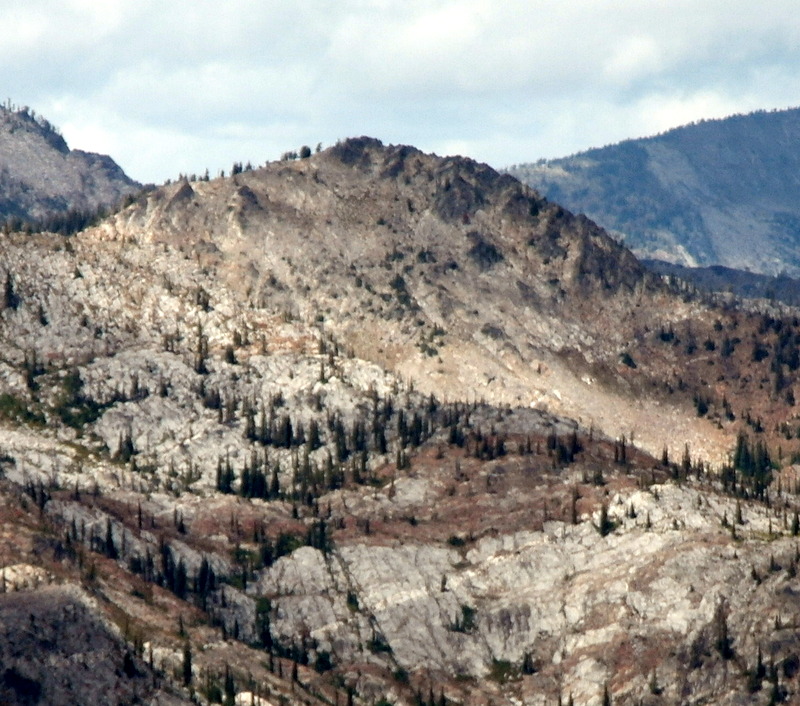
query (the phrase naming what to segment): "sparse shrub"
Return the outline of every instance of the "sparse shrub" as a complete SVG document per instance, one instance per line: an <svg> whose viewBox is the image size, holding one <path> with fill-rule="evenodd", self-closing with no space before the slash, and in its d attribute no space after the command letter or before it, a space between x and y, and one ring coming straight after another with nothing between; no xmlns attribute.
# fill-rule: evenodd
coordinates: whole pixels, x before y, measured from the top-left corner
<svg viewBox="0 0 800 706"><path fill-rule="evenodd" d="M276 558L291 554L296 549L304 545L306 543L301 538L292 533L286 532L281 532L276 541L275 550Z"/></svg>
<svg viewBox="0 0 800 706"><path fill-rule="evenodd" d="M314 669L319 673L323 673L332 669L333 669L333 663L331 653L327 651L322 650L317 652L316 658L314 664Z"/></svg>
<svg viewBox="0 0 800 706"><path fill-rule="evenodd" d="M372 639L368 643L369 650L375 654L386 653L391 654L392 652L391 646L383 635L379 633L375 633Z"/></svg>
<svg viewBox="0 0 800 706"><path fill-rule="evenodd" d="M346 602L347 606L351 611L355 612L359 610L359 603L357 595L354 591L347 591Z"/></svg>
<svg viewBox="0 0 800 706"><path fill-rule="evenodd" d="M467 605L461 605L461 615L451 626L452 631L464 633L471 633L477 629L477 619L476 621L477 612L475 608Z"/></svg>
<svg viewBox="0 0 800 706"><path fill-rule="evenodd" d="M393 673L395 680L402 684L410 684L410 676L407 670L399 666Z"/></svg>
<svg viewBox="0 0 800 706"><path fill-rule="evenodd" d="M498 683L503 684L520 679L520 671L509 660L503 660L493 659L490 672L490 678Z"/></svg>
<svg viewBox="0 0 800 706"><path fill-rule="evenodd" d="M26 402L8 393L4 393L0 395L0 418L15 420L24 423L41 425L45 424L45 419L42 414L31 410Z"/></svg>
<svg viewBox="0 0 800 706"><path fill-rule="evenodd" d="M468 235L473 242L473 244L467 254L478 266L483 271L487 270L496 264L504 260L504 256L496 246L485 239L477 232L473 232Z"/></svg>
<svg viewBox="0 0 800 706"><path fill-rule="evenodd" d="M399 273L389 282L389 286L395 291L395 295L399 303L403 306L410 307L412 303L412 300L404 278Z"/></svg>

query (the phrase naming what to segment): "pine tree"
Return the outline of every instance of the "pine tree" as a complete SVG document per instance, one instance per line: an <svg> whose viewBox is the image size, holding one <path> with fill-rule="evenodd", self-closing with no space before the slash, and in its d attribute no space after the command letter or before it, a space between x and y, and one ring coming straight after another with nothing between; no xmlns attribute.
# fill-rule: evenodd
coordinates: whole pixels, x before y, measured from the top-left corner
<svg viewBox="0 0 800 706"><path fill-rule="evenodd" d="M732 646L732 640L729 635L727 619L727 612L725 604L720 604L716 610L714 620L716 632L716 647L723 659L728 660L734 656L734 652Z"/></svg>
<svg viewBox="0 0 800 706"><path fill-rule="evenodd" d="M608 685L604 684L603 690L602 701L602 706L612 706L612 700L610 694L608 690Z"/></svg>
<svg viewBox="0 0 800 706"><path fill-rule="evenodd" d="M106 533L104 547L104 554L111 559L118 559L118 553L114 543L112 526L110 518L108 519L106 525Z"/></svg>
<svg viewBox="0 0 800 706"><path fill-rule="evenodd" d="M691 459L690 452L688 444L685 444L684 449L681 465L681 469L684 477L688 476L691 470Z"/></svg>
<svg viewBox="0 0 800 706"><path fill-rule="evenodd" d="M178 597L183 598L186 596L187 588L187 574L185 564L182 558L180 558L175 570L173 591Z"/></svg>
<svg viewBox="0 0 800 706"><path fill-rule="evenodd" d="M600 535L604 537L611 533L616 528L616 524L609 518L607 506L604 502L601 506L600 517L599 523L597 528Z"/></svg>
<svg viewBox="0 0 800 706"><path fill-rule="evenodd" d="M208 374L209 371L206 364L208 353L208 340L203 331L202 326L198 323L196 335L196 343L194 363L194 369L197 374L204 375Z"/></svg>
<svg viewBox="0 0 800 706"><path fill-rule="evenodd" d="M527 652L524 655L521 668L522 673L526 675L530 675L536 673L535 665L531 653Z"/></svg>
<svg viewBox="0 0 800 706"><path fill-rule="evenodd" d="M579 517L578 516L577 502L579 497L577 486L573 486L571 494L570 513L570 520L572 525L577 525Z"/></svg>
<svg viewBox="0 0 800 706"><path fill-rule="evenodd" d="M7 273L3 291L2 306L0 308L16 310L20 304L20 300L14 289L13 279L10 273Z"/></svg>
<svg viewBox="0 0 800 706"><path fill-rule="evenodd" d="M233 677L227 664L225 668L224 685L224 697L223 706L235 706L235 697L236 693L235 684Z"/></svg>
<svg viewBox="0 0 800 706"><path fill-rule="evenodd" d="M657 677L657 673L655 669L654 669L651 675L651 678L649 683L649 687L651 694L656 695L660 695L664 690L659 686Z"/></svg>
<svg viewBox="0 0 800 706"><path fill-rule="evenodd" d="M189 686L192 681L192 656L191 647L188 640L184 643L183 650L182 673L183 686Z"/></svg>

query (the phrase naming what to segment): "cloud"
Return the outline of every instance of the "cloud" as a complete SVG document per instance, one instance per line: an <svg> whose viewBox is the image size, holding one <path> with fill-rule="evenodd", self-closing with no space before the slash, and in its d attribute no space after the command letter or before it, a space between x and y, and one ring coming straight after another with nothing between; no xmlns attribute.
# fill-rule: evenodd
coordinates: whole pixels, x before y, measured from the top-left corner
<svg viewBox="0 0 800 706"><path fill-rule="evenodd" d="M652 75L660 70L664 62L662 51L655 39L649 36L633 36L622 41L603 65L603 74L613 83L628 85L635 80Z"/></svg>
<svg viewBox="0 0 800 706"><path fill-rule="evenodd" d="M776 0L764 6L741 0L673 0L669 3L584 0L355 0L227 0L176 0L166 5L156 0L0 0L6 38L0 47L5 89L16 103L27 103L60 127L73 147L109 151L135 178L158 181L182 171L227 168L234 159L260 161L288 149L358 134L372 134L386 141L411 143L440 152L464 151L496 165L563 154L628 137L649 134L683 122L759 108L783 107L797 103L800 71L800 23L794 2Z"/></svg>

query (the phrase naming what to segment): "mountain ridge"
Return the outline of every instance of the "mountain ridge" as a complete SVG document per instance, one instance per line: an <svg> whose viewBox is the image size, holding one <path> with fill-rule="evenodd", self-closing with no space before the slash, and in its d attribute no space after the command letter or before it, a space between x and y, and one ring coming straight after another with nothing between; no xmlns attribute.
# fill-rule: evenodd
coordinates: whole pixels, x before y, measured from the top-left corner
<svg viewBox="0 0 800 706"><path fill-rule="evenodd" d="M797 196L800 191L797 169L800 158L800 108L777 111L765 111L690 124L647 138L633 139L559 159L512 167L506 170L570 209L583 212L622 238L637 255L692 266L720 265L773 275L785 272L797 277L799 262L795 253L798 236Z"/></svg>
<svg viewBox="0 0 800 706"><path fill-rule="evenodd" d="M529 192L512 180L470 160L437 158L401 147L387 147L357 139L306 160L279 163L235 176L232 180L175 184L118 214L103 231L111 237L142 239L197 250L201 261L257 305L263 300L284 301L289 315L317 319L359 353L408 377L432 393L442 384L449 398L461 395L460 359L466 352L482 378L468 383L468 396L500 403L561 405L559 383L535 373L541 363L570 386L577 384L563 360L548 353L550 347L579 351L588 372L593 359L615 360L633 332L626 328L624 310L639 293L662 289L659 278L647 273L632 256L583 217L573 215ZM661 312L661 307L646 295L638 306ZM465 347L447 347L448 332ZM488 179L494 186L490 196L479 183ZM597 315L597 301L606 301L607 313ZM224 235L231 226L240 234L235 240ZM477 292L493 292L478 305ZM264 252L258 263L248 253ZM420 198L430 199L430 207L419 206ZM361 176L353 179L353 163ZM531 371L530 355L538 361ZM202 201L208 209L193 206Z"/></svg>
<svg viewBox="0 0 800 706"><path fill-rule="evenodd" d="M129 178L111 157L79 150L71 150L57 129L48 121L26 108L17 109L12 106L0 106L0 222L14 220L13 228L23 223L34 223L53 216L73 212L96 213L98 209L111 207L140 190L142 185Z"/></svg>

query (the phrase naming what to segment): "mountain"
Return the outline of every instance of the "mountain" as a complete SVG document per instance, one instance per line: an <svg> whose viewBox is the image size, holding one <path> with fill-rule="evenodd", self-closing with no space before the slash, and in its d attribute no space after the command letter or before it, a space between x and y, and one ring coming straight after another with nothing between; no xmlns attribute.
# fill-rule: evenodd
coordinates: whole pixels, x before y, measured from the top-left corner
<svg viewBox="0 0 800 706"><path fill-rule="evenodd" d="M568 208L585 214L618 236L639 256L669 261L688 266L717 265L771 275L783 273L796 277L800 274L800 206L800 147L800 108L781 111L759 112L687 125L650 138L631 140L564 158L514 166L507 171Z"/></svg>
<svg viewBox="0 0 800 706"><path fill-rule="evenodd" d="M76 235L8 233L0 237L0 621L16 651L1 651L0 696L10 704L74 702L66 665L96 665L98 685L115 701L229 703L496 704L575 702L718 703L797 698L800 650L797 632L798 430L794 398L800 366L800 324L794 317L715 300L651 273L602 229L483 164L356 137L312 156L208 181L186 180L156 188ZM66 626L75 622L87 640L71 639Z"/></svg>
<svg viewBox="0 0 800 706"><path fill-rule="evenodd" d="M681 316L682 303L665 318L660 279L647 273L632 256L587 219L574 216L486 166L459 158L441 159L407 147L384 147L375 140L353 139L310 160L279 163L229 179L173 185L114 217L106 227L107 237L172 247L194 255L213 276L214 287L224 282L252 307L275 306L287 317L314 321L358 355L413 381L420 390L449 399L475 399L517 406L544 406L600 427L612 436L634 433L657 454L664 440L657 426L641 424L641 409L629 415L616 402L618 384L602 385L585 382L608 376L627 385L616 369L639 325ZM692 441L696 432L687 428L681 438ZM636 301L636 318L628 313Z"/></svg>
<svg viewBox="0 0 800 706"><path fill-rule="evenodd" d="M800 281L783 274L776 276L771 276L728 268L718 265L701 268L692 268L672 263L655 260L641 260L643 264L651 270L664 276L678 278L709 293L715 292L726 293L740 298L761 299L784 303L794 307L800 306Z"/></svg>
<svg viewBox="0 0 800 706"><path fill-rule="evenodd" d="M127 196L135 194L141 189L141 185L127 177L119 166L108 156L70 149L56 128L27 108L17 109L10 106L0 106L0 221L35 222L70 212L96 213L98 209L111 207Z"/></svg>

